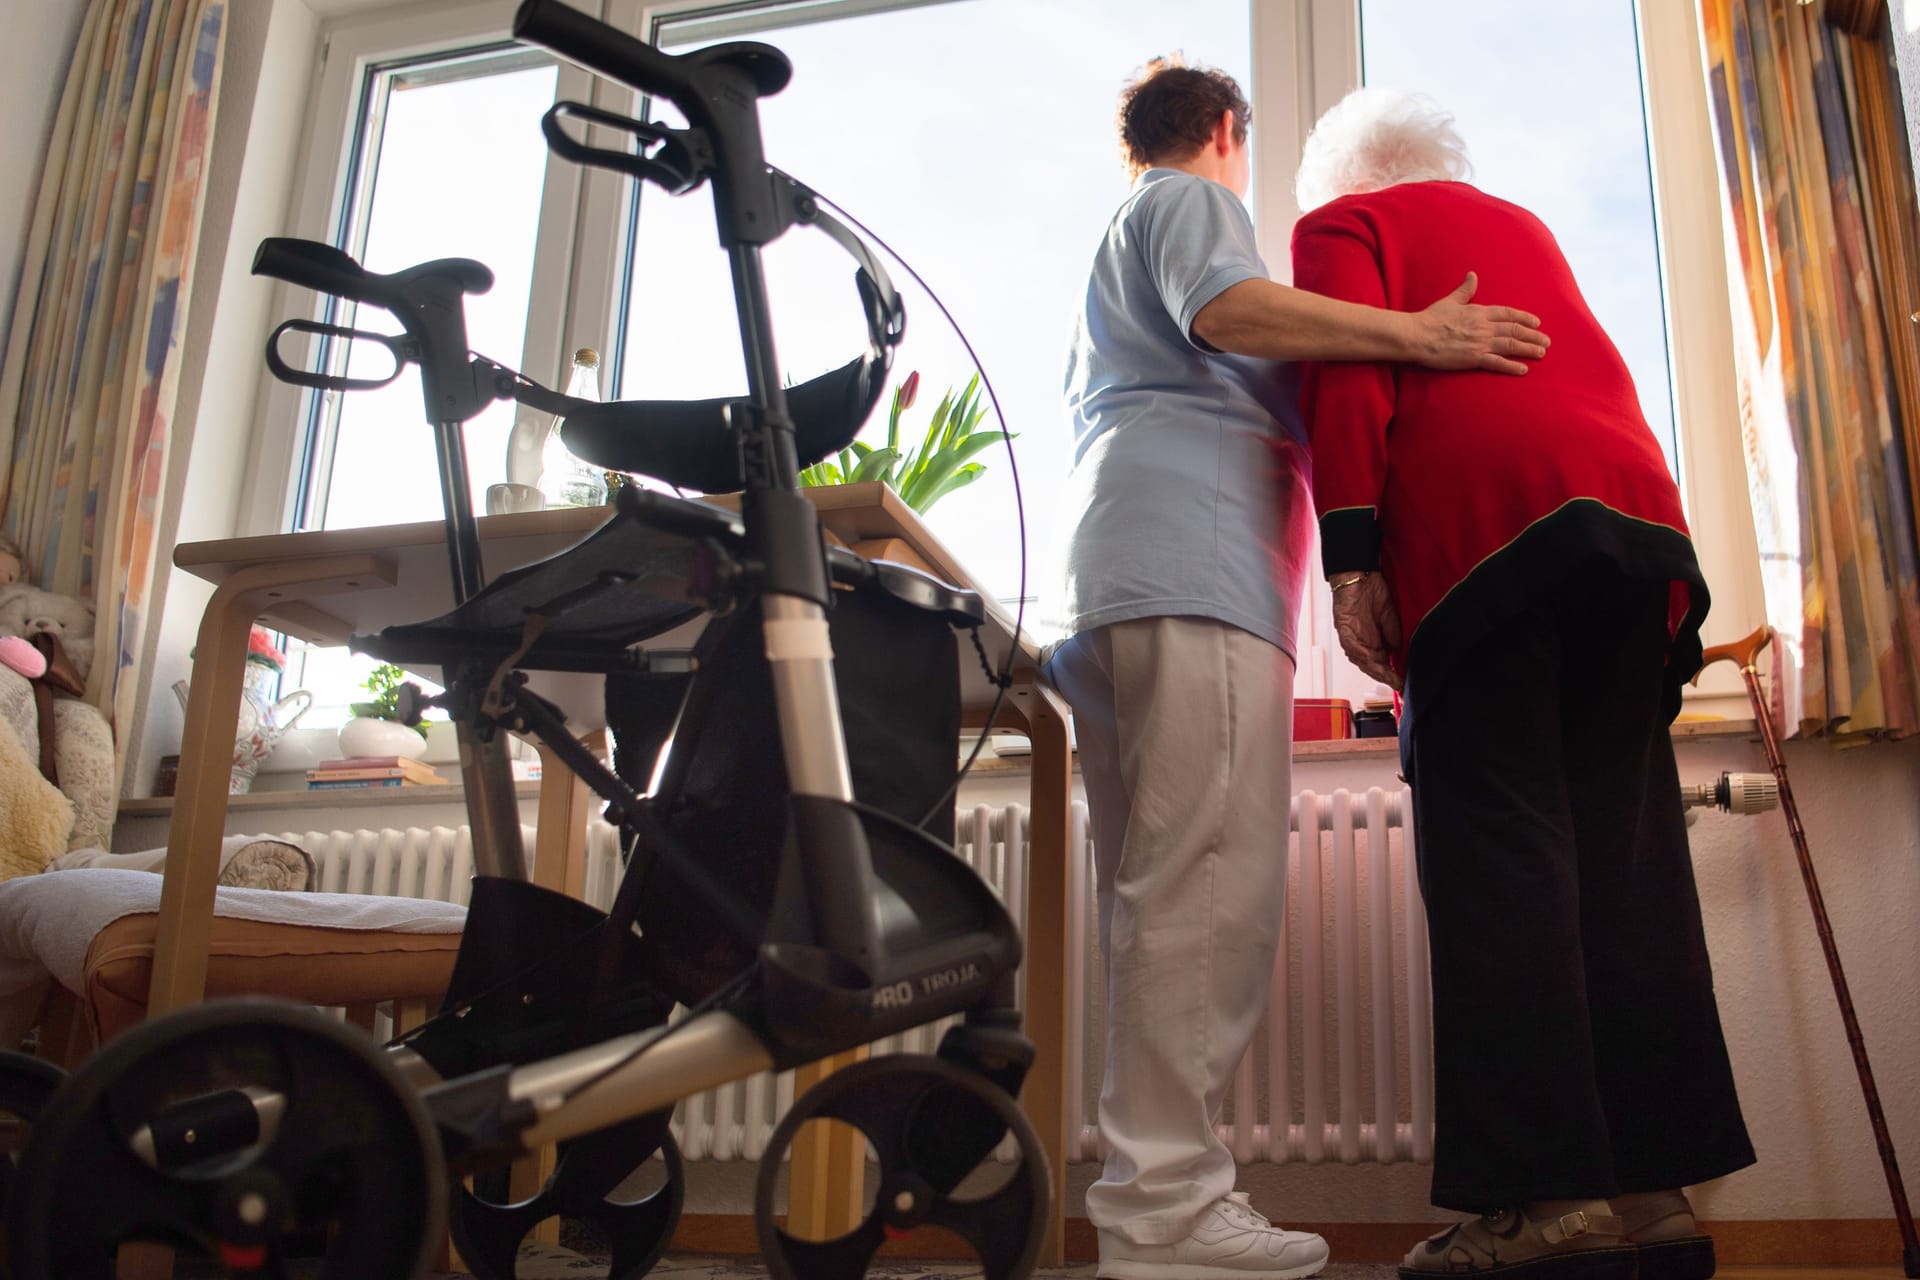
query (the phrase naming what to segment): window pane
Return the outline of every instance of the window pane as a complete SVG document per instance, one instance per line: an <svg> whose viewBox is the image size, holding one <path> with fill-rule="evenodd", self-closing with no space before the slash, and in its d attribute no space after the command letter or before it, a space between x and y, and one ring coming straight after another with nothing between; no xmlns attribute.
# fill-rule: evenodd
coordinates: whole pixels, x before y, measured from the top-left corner
<svg viewBox="0 0 1920 1280"><path fill-rule="evenodd" d="M366 209L349 232L348 246L369 270L386 273L435 258L468 257L486 264L496 276L492 290L466 299L469 347L513 367L522 351L547 152L538 121L553 99L558 71L551 62L528 67L528 56L518 52L498 58L376 75L369 101L385 108L374 135L363 145L366 168L350 206ZM338 415L329 452L324 429L302 525L333 529L442 518L432 434L425 421L417 371L411 370L386 389L332 396ZM511 405L495 404L466 426L466 444L475 509L481 508L485 487L504 479L506 440L514 418ZM339 319L365 329L396 333L399 327L383 309L342 307Z"/></svg>
<svg viewBox="0 0 1920 1280"><path fill-rule="evenodd" d="M790 87L761 104L768 160L860 218L914 265L951 309L978 352L1014 431L1026 507L1029 560L1043 556L1052 516L1049 499L1068 467L1070 432L1061 405L1068 326L1108 219L1127 189L1112 128L1116 97L1129 73L1151 57L1183 49L1191 61L1220 67L1250 90L1247 0L1048 0L971 0L781 27L775 10L761 29L728 37L763 39L787 52L796 69ZM623 397L704 396L745 391L730 282L705 191L674 201L649 188L642 197L621 375ZM766 263L782 368L798 381L843 364L865 346L849 259L819 234L799 228L769 249ZM1005 452L997 447L982 454L985 477L939 502L928 523L995 595L1011 597L1019 586L1019 538ZM920 371L919 401L902 419L902 441L917 443L944 391L965 386L973 367L935 306L889 261L907 302L908 336L895 365L895 382ZM863 437L884 444L885 400Z"/></svg>
<svg viewBox="0 0 1920 1280"><path fill-rule="evenodd" d="M1361 0L1364 77L1367 83L1427 93L1454 114L1474 165L1474 183L1487 192L1522 205L1543 219L1559 240L1591 309L1621 351L1638 388L1644 413L1673 468L1675 455L1670 375L1634 10L1629 0L1483 0L1471 6L1419 0Z"/></svg>

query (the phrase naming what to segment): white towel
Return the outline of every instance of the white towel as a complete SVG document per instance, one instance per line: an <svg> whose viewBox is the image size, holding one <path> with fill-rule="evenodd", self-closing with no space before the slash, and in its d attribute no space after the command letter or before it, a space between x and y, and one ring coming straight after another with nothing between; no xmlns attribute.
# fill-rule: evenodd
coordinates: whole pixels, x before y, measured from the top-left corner
<svg viewBox="0 0 1920 1280"><path fill-rule="evenodd" d="M0 883L0 1001L39 985L49 974L73 992L83 989L85 956L95 935L123 916L157 911L163 879L146 871L94 868L43 873ZM464 928L466 908L435 900L353 894L301 893L222 887L216 890L216 917L350 930L376 930L415 934L456 934Z"/></svg>

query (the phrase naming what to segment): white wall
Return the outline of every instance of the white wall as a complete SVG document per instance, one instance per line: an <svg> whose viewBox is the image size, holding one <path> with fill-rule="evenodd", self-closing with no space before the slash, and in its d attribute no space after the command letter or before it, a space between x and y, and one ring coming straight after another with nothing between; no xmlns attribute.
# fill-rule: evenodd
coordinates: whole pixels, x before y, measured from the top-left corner
<svg viewBox="0 0 1920 1280"><path fill-rule="evenodd" d="M1696 1206L1709 1219L1889 1219L1890 1204L1856 1076L1784 821L1778 812L1742 818L1708 811L1691 828L1694 860L1723 1023L1758 1164L1698 1190ZM1842 750L1818 743L1787 744L1788 767L1896 1149L1904 1156L1909 1177L1920 1164L1920 1021L1914 1015L1920 982L1920 739ZM1241 1182L1264 1211L1308 1222L1428 1220L1428 1169L1418 1166L1262 1166L1243 1169ZM1677 752L1683 783L1711 783L1723 772L1766 772L1758 742L1711 739L1682 742ZM1294 790L1396 786L1396 763L1390 758L1295 764ZM963 803L1018 801L1023 782L1001 775L968 790ZM1094 1171L1076 1166L1070 1173L1070 1213L1084 1213L1082 1194Z"/></svg>
<svg viewBox="0 0 1920 1280"><path fill-rule="evenodd" d="M5 40L0 40L0 120L7 124L0 132L0 351L4 351L44 159L68 65L71 61L85 8L85 0L32 0L8 7Z"/></svg>

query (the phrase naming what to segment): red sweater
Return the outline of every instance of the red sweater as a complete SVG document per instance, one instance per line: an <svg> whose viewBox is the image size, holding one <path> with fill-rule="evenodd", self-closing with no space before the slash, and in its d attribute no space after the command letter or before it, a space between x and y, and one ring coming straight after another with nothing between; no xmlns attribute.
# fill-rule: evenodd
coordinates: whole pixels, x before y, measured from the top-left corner
<svg viewBox="0 0 1920 1280"><path fill-rule="evenodd" d="M1306 366L1303 405L1312 447L1313 479L1327 572L1382 569L1394 593L1407 643L1396 665L1422 686L1443 674L1453 655L1588 556L1608 556L1631 575L1674 582L1674 624L1682 677L1698 666L1697 628L1707 603L1674 481L1644 417L1626 365L1589 310L1551 233L1533 214L1463 183L1411 183L1335 201L1301 218L1292 237L1295 285L1329 296L1405 312L1423 309L1478 272L1477 303L1513 305L1539 316L1551 349L1521 377L1482 372L1440 372L1383 363L1331 363Z"/></svg>

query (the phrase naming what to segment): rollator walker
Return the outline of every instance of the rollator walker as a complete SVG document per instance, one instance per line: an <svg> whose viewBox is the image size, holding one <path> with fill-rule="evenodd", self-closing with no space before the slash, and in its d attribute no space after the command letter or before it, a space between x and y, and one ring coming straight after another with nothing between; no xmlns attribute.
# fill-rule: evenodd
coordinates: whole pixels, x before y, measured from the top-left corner
<svg viewBox="0 0 1920 1280"><path fill-rule="evenodd" d="M3 1102L33 1116L32 1137L6 1185L6 1255L13 1280L110 1278L122 1242L156 1240L232 1276L419 1277L449 1228L467 1266L485 1280L509 1280L530 1228L553 1215L590 1221L611 1245L613 1277L643 1276L668 1246L684 1191L668 1119L677 1100L766 1070L785 1070L955 1015L935 1054L878 1056L832 1074L794 1103L761 1159L754 1217L767 1264L780 1280L851 1280L887 1238L930 1223L965 1239L992 1280L1023 1280L1039 1253L1052 1190L1038 1140L1015 1102L1034 1053L1016 1007L1020 937L1005 907L950 847L959 704L956 633L980 647L981 599L914 570L827 548L796 471L851 441L879 398L905 325L901 300L869 249L763 158L756 101L788 83L789 61L768 45L736 42L669 56L552 0L527 0L514 19L516 36L679 108L690 124L676 130L562 102L542 122L555 151L683 193L711 183L720 240L730 259L749 389L746 397L690 402L576 402L467 350L463 297L491 287L487 267L450 258L379 276L328 244L266 240L254 271L394 315L398 337L291 319L268 340L268 365L281 380L337 392L382 385L416 363L435 440L454 604L443 616L354 638L355 648L411 669L439 668L446 692L403 698L410 719L437 705L456 722L477 877L450 989L439 1015L383 1051L314 1009L262 1000L216 1001L156 1019L108 1045L68 1079L9 1072ZM564 442L589 462L707 493L740 492L739 511L625 486L599 529L554 557L487 579L471 502L462 426L497 398L564 415ZM528 883L507 749L510 732L541 742L595 792L620 835L625 869L609 912ZM769 324L761 248L798 224L825 230L853 255L870 348L841 369L785 389ZM854 1126L869 1142L880 1185L863 1222L833 1242L797 1240L775 1218L778 1175L800 1125L824 1117ZM580 745L528 672L604 674L613 768ZM558 1143L556 1172L532 1200L508 1204L499 1174L514 1157ZM384 380L324 372L326 343L378 341L396 361ZM568 118L626 132L631 150L595 149L567 133ZM321 372L282 358L285 335L320 341ZM648 644L705 619L690 650ZM655 1168L651 1195L619 1190L642 1167Z"/></svg>

